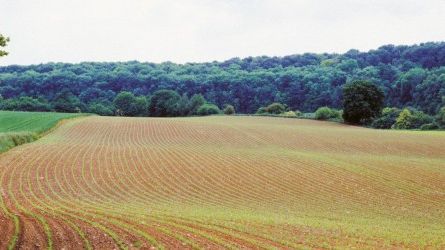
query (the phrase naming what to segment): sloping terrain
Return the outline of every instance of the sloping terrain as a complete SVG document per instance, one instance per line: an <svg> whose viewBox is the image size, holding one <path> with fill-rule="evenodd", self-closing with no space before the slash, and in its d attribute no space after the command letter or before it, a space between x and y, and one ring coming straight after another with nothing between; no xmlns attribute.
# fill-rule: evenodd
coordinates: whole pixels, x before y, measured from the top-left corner
<svg viewBox="0 0 445 250"><path fill-rule="evenodd" d="M141 248L145 249L230 248L290 249L301 248L392 248L445 247L445 132L382 131L318 121L261 117L234 117L218 116L201 118L119 118L91 117L79 118L66 123L38 141L18 147L0 155L0 248L111 249Z"/></svg>
<svg viewBox="0 0 445 250"><path fill-rule="evenodd" d="M50 129L56 125L60 120L72 118L86 115L84 114L66 113L42 112L24 112L4 111L0 111L0 133L13 132L30 132L39 133L44 132Z"/></svg>
<svg viewBox="0 0 445 250"><path fill-rule="evenodd" d="M24 112L4 111L0 111L0 152L6 151L16 146L33 141L39 138L41 134L55 127L61 120L83 116L84 114L57 113L51 112Z"/></svg>

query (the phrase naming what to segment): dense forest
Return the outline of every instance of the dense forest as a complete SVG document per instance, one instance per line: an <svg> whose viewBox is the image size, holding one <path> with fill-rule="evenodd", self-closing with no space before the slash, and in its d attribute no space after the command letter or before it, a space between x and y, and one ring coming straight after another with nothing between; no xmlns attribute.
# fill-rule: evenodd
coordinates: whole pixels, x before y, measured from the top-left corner
<svg viewBox="0 0 445 250"><path fill-rule="evenodd" d="M2 101L17 102L26 102L35 109L71 112L89 112L99 106L113 109L113 102L118 94L125 91L136 96L150 96L156 91L164 89L175 90L182 96L191 97L196 94L202 94L207 101L221 108L227 104L233 105L237 113L255 113L259 108L275 102L286 104L289 109L311 112L322 106L341 108L343 85L354 80L368 80L380 87L385 93L385 106L396 107L412 107L430 114L436 114L445 103L445 42L438 43L431 42L410 46L398 46L388 45L366 52L351 50L343 54L316 54L310 53L280 57L251 57L242 59L236 58L221 62L176 64L168 62L158 64L133 61L129 62L106 63L86 62L77 64L53 63L25 66L15 65L0 67L0 93Z"/></svg>

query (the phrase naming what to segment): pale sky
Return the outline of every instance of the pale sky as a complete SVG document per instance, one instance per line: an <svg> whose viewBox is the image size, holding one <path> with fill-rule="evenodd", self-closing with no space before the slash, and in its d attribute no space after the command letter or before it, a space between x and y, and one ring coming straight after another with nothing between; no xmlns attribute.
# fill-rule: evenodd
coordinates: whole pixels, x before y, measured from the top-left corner
<svg viewBox="0 0 445 250"><path fill-rule="evenodd" d="M445 41L445 0L174 0L0 0L0 33L10 37L11 41L7 49L11 55L0 59L0 65L19 64L31 64L51 62L112 61L125 61L134 60L156 62L171 61L179 63L224 60L236 57L258 56L262 55L279 56L309 52L337 52L341 53L353 48L365 51L387 44L415 44L428 41Z"/></svg>

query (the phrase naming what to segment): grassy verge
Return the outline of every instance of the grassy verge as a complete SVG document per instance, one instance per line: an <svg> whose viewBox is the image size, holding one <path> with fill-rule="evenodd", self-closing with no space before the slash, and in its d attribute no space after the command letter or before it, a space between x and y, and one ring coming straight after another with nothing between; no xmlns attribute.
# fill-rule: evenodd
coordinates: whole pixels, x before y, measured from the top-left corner
<svg viewBox="0 0 445 250"><path fill-rule="evenodd" d="M63 113L41 112L24 112L4 111L0 111L0 153L4 152L14 147L37 140L39 138L46 132L57 125L62 120L84 116L90 114L73 114Z"/></svg>

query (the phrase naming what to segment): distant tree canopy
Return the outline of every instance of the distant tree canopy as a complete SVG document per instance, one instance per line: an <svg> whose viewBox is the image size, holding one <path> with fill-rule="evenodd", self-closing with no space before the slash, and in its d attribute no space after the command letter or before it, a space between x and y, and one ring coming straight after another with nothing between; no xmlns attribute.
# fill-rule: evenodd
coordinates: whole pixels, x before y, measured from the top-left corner
<svg viewBox="0 0 445 250"><path fill-rule="evenodd" d="M6 47L8 42L9 42L9 38L8 37L4 37L1 33L0 35L0 48L5 47ZM4 51L5 50L0 49L0 57L8 55L8 52Z"/></svg>
<svg viewBox="0 0 445 250"><path fill-rule="evenodd" d="M120 92L113 101L114 103L117 115L126 116L141 116L147 113L148 104L146 98L144 97L137 97L132 94L133 93L127 92Z"/></svg>
<svg viewBox="0 0 445 250"><path fill-rule="evenodd" d="M177 116L179 112L178 112L180 108L178 104L181 100L181 96L175 91L169 90L159 90L155 92L151 98L149 107L149 111L152 116L162 117Z"/></svg>
<svg viewBox="0 0 445 250"><path fill-rule="evenodd" d="M0 94L4 100L20 100L20 97L28 97L45 102L53 108L70 112L81 112L99 111L104 114L114 110L113 101L120 92L128 92L137 97L144 96L153 114L168 116L172 110L182 115L196 113L198 105L185 106L181 103L195 102L202 104L201 96L209 103L222 107L226 104L231 104L238 113L254 113L261 107L274 103L284 104L288 110L299 110L303 112L314 112L317 108L327 106L339 110L342 106L343 87L348 81L365 80L372 82L385 92L385 106L398 108L411 107L434 116L445 103L445 43L441 43L427 43L411 46L398 46L388 45L366 52L351 50L343 54L314 54L310 53L280 57L250 57L242 59L235 58L222 62L176 64L168 62L159 64L138 62L106 63L94 63L88 62L77 64L53 63L25 66L12 65L0 68ZM159 109L148 100L159 90L170 90L178 92L179 98L177 106L166 109ZM174 95L169 97L177 100L178 96ZM160 95L160 102L169 103L163 100ZM71 102L62 106L62 102Z"/></svg>
<svg viewBox="0 0 445 250"><path fill-rule="evenodd" d="M367 81L355 81L344 85L343 91L343 118L345 122L355 124L362 124L367 122L374 118L379 116L381 111L383 107L384 95L383 91L378 87L372 83Z"/></svg>

